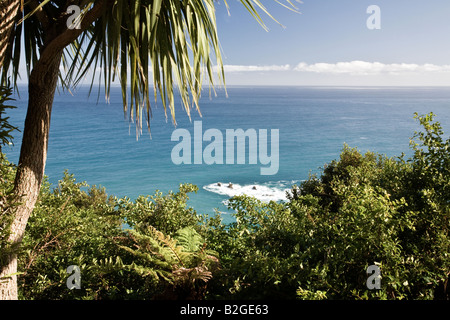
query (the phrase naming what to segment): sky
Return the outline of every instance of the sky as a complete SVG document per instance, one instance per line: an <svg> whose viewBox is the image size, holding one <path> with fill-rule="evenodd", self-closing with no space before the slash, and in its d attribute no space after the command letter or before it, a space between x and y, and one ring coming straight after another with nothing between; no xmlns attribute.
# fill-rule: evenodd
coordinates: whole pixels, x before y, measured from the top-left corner
<svg viewBox="0 0 450 320"><path fill-rule="evenodd" d="M450 0L432 0L428 1L406 0L303 0L302 3L294 2L299 12L290 11L273 0L261 0L278 23L263 13L260 14L268 28L268 32L258 24L238 0L228 0L229 13L222 0L216 4L216 13L219 37L222 48L227 85L312 85L337 86L450 86ZM370 5L376 5L379 9L378 20L373 11L367 12ZM368 19L371 25L378 23L379 30L367 27Z"/></svg>
<svg viewBox="0 0 450 320"><path fill-rule="evenodd" d="M297 12L287 9L274 0L260 0L277 22L261 11L261 16L268 30L262 28L238 0L228 0L228 11L223 0L215 0L217 25L225 69L226 85L265 85L340 86L450 86L450 0L304 0L300 3L292 0L297 8ZM368 12L368 8L374 5L379 8L379 16L373 21L373 11ZM368 21L379 24L379 29L371 29L366 25ZM25 67L22 63L22 81L26 82ZM278 0L282 3L287 4L286 0ZM83 83L90 84L90 78Z"/></svg>

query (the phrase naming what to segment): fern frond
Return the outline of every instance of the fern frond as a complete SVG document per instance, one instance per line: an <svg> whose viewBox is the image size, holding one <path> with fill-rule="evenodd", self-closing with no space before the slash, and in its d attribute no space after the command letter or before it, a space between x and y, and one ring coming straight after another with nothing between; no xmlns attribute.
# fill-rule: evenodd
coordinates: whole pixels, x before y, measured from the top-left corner
<svg viewBox="0 0 450 320"><path fill-rule="evenodd" d="M173 256L176 257L177 262L183 266L184 268L185 264L184 263L185 257L189 255L188 253L183 250L183 246L177 244L177 240L165 235L161 232L152 227L150 227L153 233L158 237L161 242L162 245L170 250Z"/></svg>
<svg viewBox="0 0 450 320"><path fill-rule="evenodd" d="M123 246L120 247L137 258L128 268L145 277L164 280L176 287L180 286L195 291L197 281L208 282L212 277L212 271L220 268L220 263L216 257L218 253L206 250L206 244L203 239L194 228L190 227L183 228L177 231L173 237L166 235L152 226L145 226L141 225L133 230L129 230L130 236L134 243L134 248Z"/></svg>
<svg viewBox="0 0 450 320"><path fill-rule="evenodd" d="M181 229L176 232L175 237L179 244L183 247L186 252L197 252L201 247L204 243L203 239L196 231L196 230L191 227L186 227Z"/></svg>
<svg viewBox="0 0 450 320"><path fill-rule="evenodd" d="M121 246L119 247L130 253L141 261L146 263L147 264L151 265L155 265L160 268L171 270L172 263L165 260L162 255L156 255L152 252L150 253L138 250L134 250L129 248L125 246Z"/></svg>
<svg viewBox="0 0 450 320"><path fill-rule="evenodd" d="M198 280L202 280L206 282L212 278L212 273L206 268L208 267L201 265L203 266L199 266L192 268L183 268L183 267L173 271L172 273L174 276L175 281L180 282L189 282L193 284L194 282Z"/></svg>

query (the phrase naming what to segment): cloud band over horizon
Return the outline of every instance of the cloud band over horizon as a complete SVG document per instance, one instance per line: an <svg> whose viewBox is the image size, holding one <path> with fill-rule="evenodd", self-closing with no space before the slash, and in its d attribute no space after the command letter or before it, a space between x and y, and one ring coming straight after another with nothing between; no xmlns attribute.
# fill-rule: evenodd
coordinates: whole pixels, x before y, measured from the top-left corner
<svg viewBox="0 0 450 320"><path fill-rule="evenodd" d="M357 61L330 63L322 63L308 64L303 62L298 64L293 70L297 71L306 72L340 74L363 75L373 75L384 74L399 75L407 73L427 73L446 72L450 72L450 65L421 64L423 65L416 64L398 63L386 64L378 62Z"/></svg>
<svg viewBox="0 0 450 320"><path fill-rule="evenodd" d="M386 64L379 62L370 62L355 60L356 61L331 63L318 63L310 64L302 62L293 67L288 64L284 65L268 65L264 66L240 65L224 65L225 72L258 72L281 71L292 71L313 73L332 74L365 75L378 75L382 74L401 75L411 73L437 73L450 72L450 65L399 63Z"/></svg>

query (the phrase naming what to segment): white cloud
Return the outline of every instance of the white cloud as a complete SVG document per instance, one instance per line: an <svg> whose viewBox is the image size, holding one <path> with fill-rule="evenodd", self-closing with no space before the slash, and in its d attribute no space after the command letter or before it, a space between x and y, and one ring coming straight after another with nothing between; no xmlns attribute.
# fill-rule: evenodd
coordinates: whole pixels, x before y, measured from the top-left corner
<svg viewBox="0 0 450 320"><path fill-rule="evenodd" d="M410 64L402 63L386 64L378 62L352 61L350 62L322 63L308 64L304 62L298 64L293 70L297 71L318 73L339 74L362 75L375 75L384 74L399 75L411 73L427 73L446 72L450 72L450 65L418 64Z"/></svg>
<svg viewBox="0 0 450 320"><path fill-rule="evenodd" d="M278 71L287 71L291 70L291 66L287 64L285 65L268 65L264 66L246 65L224 65L224 68L225 72L257 72Z"/></svg>
<svg viewBox="0 0 450 320"><path fill-rule="evenodd" d="M356 61L331 63L320 63L308 64L304 62L299 63L297 66L293 67L288 64L282 65L223 65L226 73L262 72L285 71L294 71L305 72L321 74L376 75L386 74L393 75L405 75L414 73L418 74L429 73L437 73L450 72L450 65L421 64L423 65L415 64L399 63L387 64L379 62L370 62L355 60Z"/></svg>

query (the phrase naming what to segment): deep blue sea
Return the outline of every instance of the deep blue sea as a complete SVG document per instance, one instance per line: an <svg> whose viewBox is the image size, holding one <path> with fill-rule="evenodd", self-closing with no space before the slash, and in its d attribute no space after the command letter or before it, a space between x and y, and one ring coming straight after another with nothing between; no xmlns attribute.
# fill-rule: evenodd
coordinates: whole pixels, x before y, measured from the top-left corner
<svg viewBox="0 0 450 320"><path fill-rule="evenodd" d="M180 183L193 183L199 187L199 192L191 195L189 203L198 213L207 214L213 213L215 207L222 211L225 223L232 219L224 204L229 196L243 192L265 200L281 200L289 186L307 178L309 173L320 173L320 167L338 157L344 143L357 148L362 152L374 151L391 156L398 156L402 153L410 154L409 139L420 126L413 118L413 113L425 114L431 111L435 113L447 136L450 131L450 88L360 87L227 87L228 98L223 89L217 89L217 96L210 97L206 90L200 102L201 117L194 110L190 121L179 101L176 106L177 128L165 115L160 101L152 105L151 139L145 128L141 137L136 141L135 126L124 118L120 88L113 88L109 104L105 100L102 92L98 100L96 90L88 97L88 87L80 87L73 94L62 92L56 94L53 108L46 173L51 183L56 186L65 169L74 174L77 180L105 187L107 192L118 197L128 196L133 199L140 195L152 194L157 190L165 192L171 190L176 191ZM244 164L174 164L171 157L172 149L180 142L171 140L171 136L176 128L188 130L194 143L194 121L201 121L203 133L210 129L216 129L224 135L223 150L225 159L225 134L227 129L267 129L269 141L271 129L279 129L279 169L275 175L261 175L262 163L249 164L248 158ZM20 87L20 97L16 96L17 109L7 112L12 124L23 129L27 103L26 87ZM20 149L21 133L15 133L15 146L3 148L10 161L17 163ZM211 142L203 141L202 148L206 148ZM231 181L233 189L227 187ZM268 144L269 155L272 146Z"/></svg>

